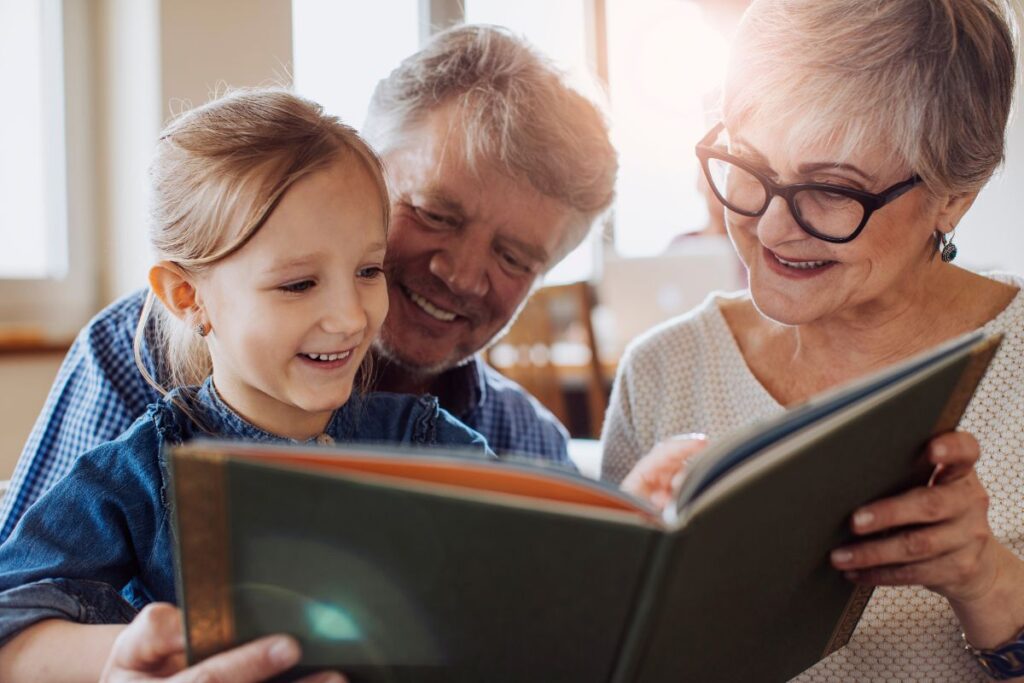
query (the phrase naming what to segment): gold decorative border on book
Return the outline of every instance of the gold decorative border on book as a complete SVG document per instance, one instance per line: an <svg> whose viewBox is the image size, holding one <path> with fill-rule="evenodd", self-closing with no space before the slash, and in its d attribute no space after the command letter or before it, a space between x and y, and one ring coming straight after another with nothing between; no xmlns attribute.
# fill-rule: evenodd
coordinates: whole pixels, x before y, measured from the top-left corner
<svg viewBox="0 0 1024 683"><path fill-rule="evenodd" d="M828 642L821 657L823 659L847 644L853 634L865 608L868 604L873 592L873 586L856 586L831 637Z"/></svg>
<svg viewBox="0 0 1024 683"><path fill-rule="evenodd" d="M951 393L946 405L937 422L933 433L938 434L956 429L977 387L985 373L992 358L997 351L1002 340L1002 334L997 334L983 340L973 347L955 388Z"/></svg>
<svg viewBox="0 0 1024 683"><path fill-rule="evenodd" d="M197 662L232 646L236 640L231 593L231 568L228 554L227 473L227 459L221 454L194 451L185 447L174 451L174 479L179 539L182 600L186 615L190 662Z"/></svg>

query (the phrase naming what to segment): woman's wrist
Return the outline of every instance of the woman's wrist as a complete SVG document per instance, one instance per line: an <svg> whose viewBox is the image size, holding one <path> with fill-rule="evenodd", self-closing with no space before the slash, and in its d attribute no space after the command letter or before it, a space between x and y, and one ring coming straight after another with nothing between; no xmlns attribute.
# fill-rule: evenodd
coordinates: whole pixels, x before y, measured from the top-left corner
<svg viewBox="0 0 1024 683"><path fill-rule="evenodd" d="M1024 562L1011 551L997 542L992 542L988 562L992 562L992 575L987 589L978 594L961 598L947 597L961 625L965 639L973 648L984 649L995 648L1015 639L1024 628Z"/></svg>

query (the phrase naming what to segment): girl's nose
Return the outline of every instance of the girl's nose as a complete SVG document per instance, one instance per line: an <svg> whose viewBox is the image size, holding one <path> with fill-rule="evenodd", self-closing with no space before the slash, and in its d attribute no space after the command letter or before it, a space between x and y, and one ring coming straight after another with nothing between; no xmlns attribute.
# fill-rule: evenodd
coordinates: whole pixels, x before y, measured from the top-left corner
<svg viewBox="0 0 1024 683"><path fill-rule="evenodd" d="M339 295L332 298L327 309L321 319L321 327L326 333L348 337L360 335L367 326L368 317L361 299L355 291L340 292Z"/></svg>

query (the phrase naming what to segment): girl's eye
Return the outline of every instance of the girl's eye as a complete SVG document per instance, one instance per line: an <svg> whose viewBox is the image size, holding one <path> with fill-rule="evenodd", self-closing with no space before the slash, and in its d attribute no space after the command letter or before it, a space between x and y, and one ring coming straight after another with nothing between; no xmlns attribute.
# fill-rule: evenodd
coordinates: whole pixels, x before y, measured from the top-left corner
<svg viewBox="0 0 1024 683"><path fill-rule="evenodd" d="M382 268L378 266L372 266L363 268L358 271L358 277L370 280L383 276L384 272Z"/></svg>
<svg viewBox="0 0 1024 683"><path fill-rule="evenodd" d="M316 285L315 282L311 280L303 280L278 287L280 290L291 293L298 293L306 291Z"/></svg>

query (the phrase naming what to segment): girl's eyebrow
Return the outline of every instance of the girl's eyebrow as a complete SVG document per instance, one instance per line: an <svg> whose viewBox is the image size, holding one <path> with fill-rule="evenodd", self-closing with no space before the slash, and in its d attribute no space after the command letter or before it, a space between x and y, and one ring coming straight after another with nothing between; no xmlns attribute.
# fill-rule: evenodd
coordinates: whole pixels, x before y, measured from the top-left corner
<svg viewBox="0 0 1024 683"><path fill-rule="evenodd" d="M282 261L272 263L266 272L271 275L283 272L310 266L317 261L317 254L305 254Z"/></svg>

